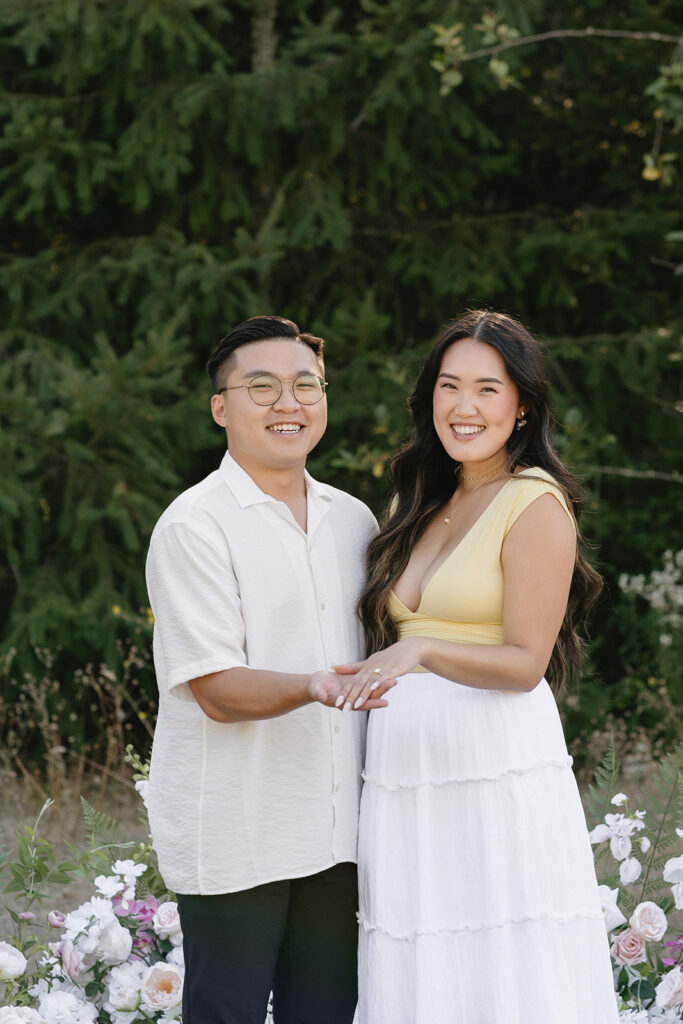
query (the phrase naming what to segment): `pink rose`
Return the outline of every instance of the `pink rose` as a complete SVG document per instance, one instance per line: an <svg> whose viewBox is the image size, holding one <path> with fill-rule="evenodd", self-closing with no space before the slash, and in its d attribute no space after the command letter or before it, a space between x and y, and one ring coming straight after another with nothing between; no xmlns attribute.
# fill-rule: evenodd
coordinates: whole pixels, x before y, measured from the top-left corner
<svg viewBox="0 0 683 1024"><path fill-rule="evenodd" d="M630 966L647 961L647 955L644 941L641 936L635 933L632 929L628 928L615 937L611 948L612 956L617 964Z"/></svg>
<svg viewBox="0 0 683 1024"><path fill-rule="evenodd" d="M683 1002L683 978L681 974L681 968L677 966L674 969L663 976L662 980L656 989L656 1005L663 1008L674 1008L680 1006Z"/></svg>
<svg viewBox="0 0 683 1024"><path fill-rule="evenodd" d="M66 918L62 912L58 910L52 910L48 912L47 917L48 922L51 926L60 928L64 925Z"/></svg>
<svg viewBox="0 0 683 1024"><path fill-rule="evenodd" d="M75 980L80 972L82 967L82 959L79 952L70 940L64 939L58 944L57 953L61 960L64 969L67 975L70 979Z"/></svg>
<svg viewBox="0 0 683 1024"><path fill-rule="evenodd" d="M159 904L157 909L152 918L152 925L157 935L162 939L170 939L173 945L180 945L182 942L182 934L178 910L176 902L170 901Z"/></svg>
<svg viewBox="0 0 683 1024"><path fill-rule="evenodd" d="M157 962L148 968L143 975L141 989L141 999L144 1009L152 1011L171 1009L181 1003L184 973L182 969L172 964Z"/></svg>
<svg viewBox="0 0 683 1024"><path fill-rule="evenodd" d="M638 905L632 915L629 922L631 929L645 941L659 941L665 934L668 922L666 916L659 906L649 900Z"/></svg>

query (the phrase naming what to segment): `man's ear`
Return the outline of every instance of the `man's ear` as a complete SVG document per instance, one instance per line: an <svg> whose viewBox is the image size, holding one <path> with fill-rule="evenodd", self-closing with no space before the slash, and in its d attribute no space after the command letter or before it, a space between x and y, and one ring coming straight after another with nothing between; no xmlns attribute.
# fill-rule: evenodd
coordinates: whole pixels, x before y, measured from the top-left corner
<svg viewBox="0 0 683 1024"><path fill-rule="evenodd" d="M223 396L219 394L215 394L211 396L211 412L214 420L220 427L227 428L227 421L224 407Z"/></svg>

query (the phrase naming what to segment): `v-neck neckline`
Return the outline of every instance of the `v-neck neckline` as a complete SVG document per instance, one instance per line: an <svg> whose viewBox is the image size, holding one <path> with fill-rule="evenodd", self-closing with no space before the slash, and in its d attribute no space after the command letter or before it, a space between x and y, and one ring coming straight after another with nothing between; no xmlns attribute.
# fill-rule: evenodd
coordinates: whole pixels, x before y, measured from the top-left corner
<svg viewBox="0 0 683 1024"><path fill-rule="evenodd" d="M402 601L392 588L391 595L412 615L421 614L420 610L424 602L427 591L438 574L469 537L474 530L480 523L506 488L513 481L509 478L496 493L462 537L440 563L422 587L418 607L414 611ZM521 477L529 467L526 467L518 473L512 478Z"/></svg>

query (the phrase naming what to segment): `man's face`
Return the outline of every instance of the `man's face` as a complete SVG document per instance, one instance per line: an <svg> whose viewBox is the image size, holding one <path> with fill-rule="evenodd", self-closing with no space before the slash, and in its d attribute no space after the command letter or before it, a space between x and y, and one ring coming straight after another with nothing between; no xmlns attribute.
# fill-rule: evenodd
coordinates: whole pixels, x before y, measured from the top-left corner
<svg viewBox="0 0 683 1024"><path fill-rule="evenodd" d="M240 387L212 396L212 413L215 421L227 429L229 454L247 471L277 470L304 467L307 456L323 435L327 422L327 402L325 397L313 405L302 404L294 396L291 383L284 383L280 396L272 406L260 406L251 397L246 387ZM246 385L258 374L269 374L283 381L292 381L302 374L313 374L321 378L324 372L313 351L305 344L294 339L282 338L249 343L236 350L227 373L221 369L217 386L234 388L238 385Z"/></svg>

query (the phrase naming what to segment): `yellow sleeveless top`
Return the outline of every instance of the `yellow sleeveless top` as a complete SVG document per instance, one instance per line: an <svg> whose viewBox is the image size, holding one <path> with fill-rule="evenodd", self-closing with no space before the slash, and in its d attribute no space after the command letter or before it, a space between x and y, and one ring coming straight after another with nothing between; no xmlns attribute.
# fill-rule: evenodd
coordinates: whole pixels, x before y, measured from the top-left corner
<svg viewBox="0 0 683 1024"><path fill-rule="evenodd" d="M503 642L503 603L504 581L500 558L503 542L514 522L531 503L546 492L552 494L562 506L575 526L575 520L560 489L550 474L538 468L527 468L507 481L459 543L440 565L425 586L418 608L414 613L391 591L389 613L397 624L400 637L415 635L468 643L499 644Z"/></svg>

